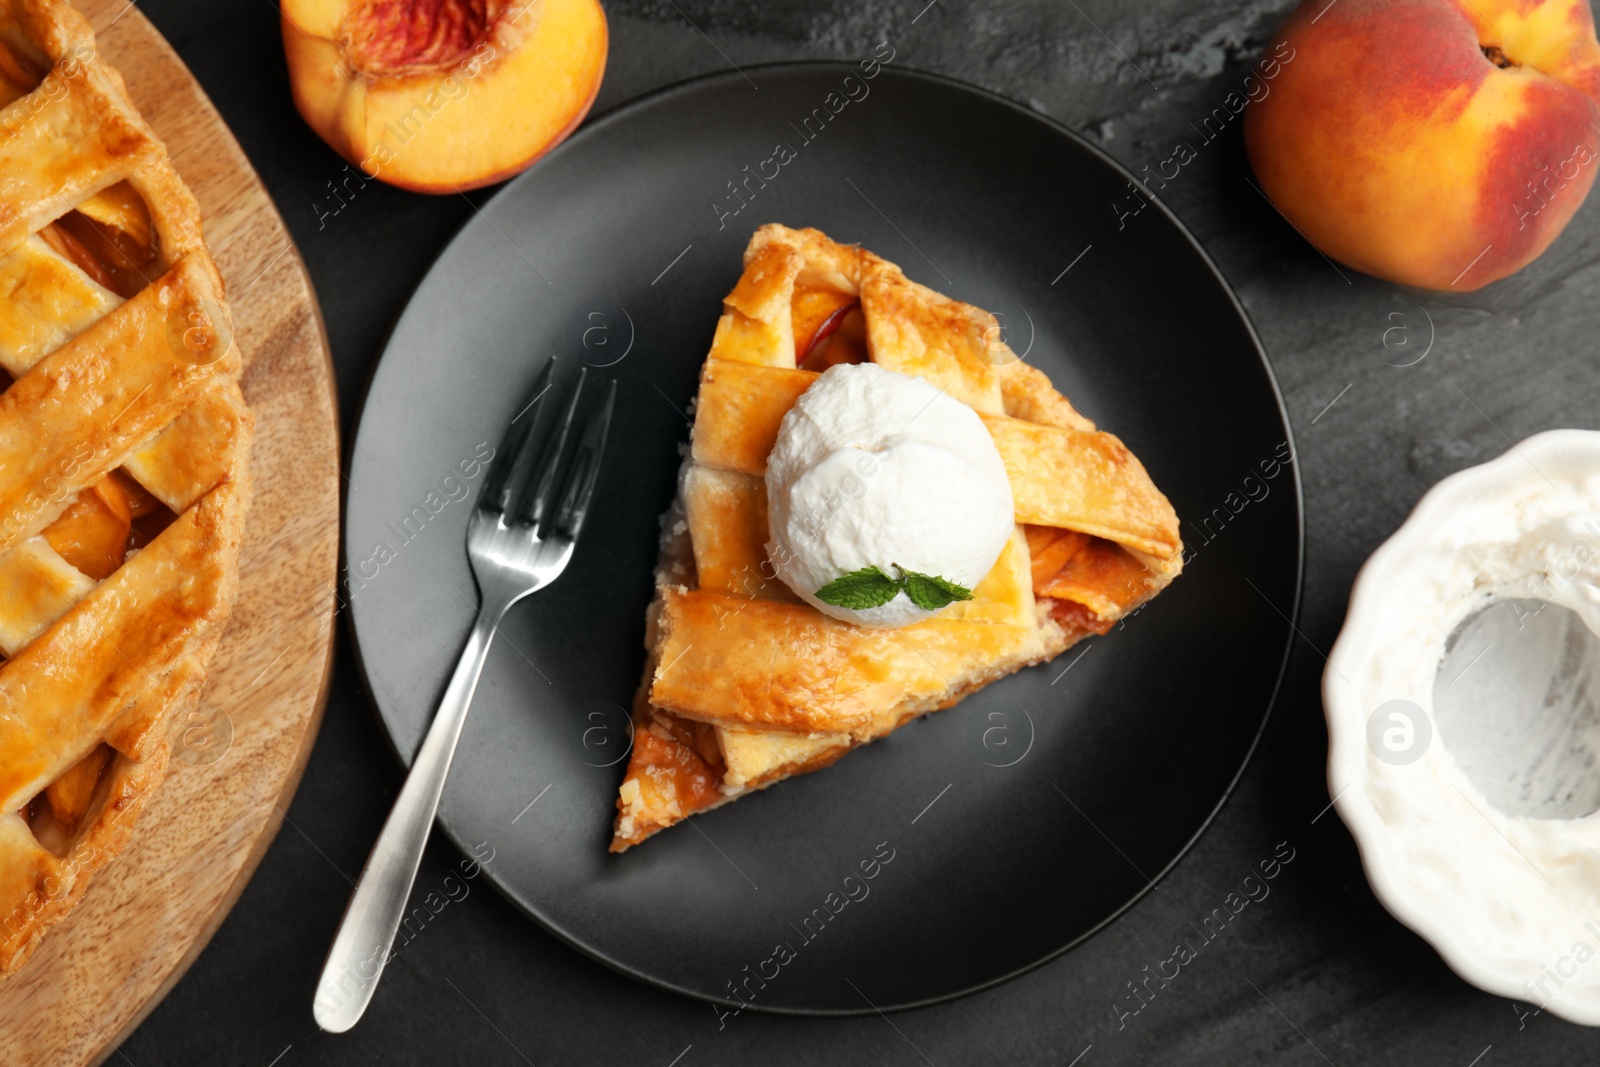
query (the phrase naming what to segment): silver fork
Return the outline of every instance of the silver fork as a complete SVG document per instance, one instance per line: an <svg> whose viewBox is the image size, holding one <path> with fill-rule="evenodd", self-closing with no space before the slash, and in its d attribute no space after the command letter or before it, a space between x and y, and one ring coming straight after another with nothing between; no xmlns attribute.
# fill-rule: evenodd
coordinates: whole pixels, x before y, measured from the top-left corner
<svg viewBox="0 0 1600 1067"><path fill-rule="evenodd" d="M542 371L528 405L514 418L482 487L467 532L467 553L482 601L477 618L427 734L351 898L318 983L313 1015L323 1031L344 1032L357 1022L370 1002L391 950L439 804L446 778L494 633L511 605L555 580L566 567L590 509L617 389L613 380L603 402L589 418L569 462L562 462L575 423L586 370L581 372L570 398L547 432L541 414L553 405L544 401L553 384L554 358Z"/></svg>

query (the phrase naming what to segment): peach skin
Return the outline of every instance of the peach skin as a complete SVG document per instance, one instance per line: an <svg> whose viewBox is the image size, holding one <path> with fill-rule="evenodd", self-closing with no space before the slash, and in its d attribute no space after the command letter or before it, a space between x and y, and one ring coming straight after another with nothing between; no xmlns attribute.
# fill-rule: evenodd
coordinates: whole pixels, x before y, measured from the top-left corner
<svg viewBox="0 0 1600 1067"><path fill-rule="evenodd" d="M282 29L293 95L300 114L320 137L368 176L418 192L451 193L487 185L519 173L566 137L587 114L602 81L608 46L607 23L598 0L282 0Z"/></svg>
<svg viewBox="0 0 1600 1067"><path fill-rule="evenodd" d="M1266 98L1246 110L1245 141L1252 166L1268 198L1305 237L1330 258L1386 280L1437 290L1471 291L1512 274L1541 254L1563 230L1590 190L1600 158L1600 46L1587 0L1305 0L1285 22L1276 41L1292 49Z"/></svg>

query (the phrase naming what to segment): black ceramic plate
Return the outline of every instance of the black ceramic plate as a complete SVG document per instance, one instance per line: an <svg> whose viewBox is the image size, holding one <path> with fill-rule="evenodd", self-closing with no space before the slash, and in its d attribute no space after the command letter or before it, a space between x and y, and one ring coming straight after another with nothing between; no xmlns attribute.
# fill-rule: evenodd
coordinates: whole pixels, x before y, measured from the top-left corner
<svg viewBox="0 0 1600 1067"><path fill-rule="evenodd" d="M852 1013L925 1004L999 982L1058 954L1119 914L1179 858L1221 804L1251 751L1280 681L1299 595L1301 506L1282 405L1256 337L1228 286L1183 227L1157 203L1140 209L1120 166L1050 120L989 93L938 77L833 64L798 64L722 74L661 91L600 118L492 200L446 249L405 310L371 383L350 465L346 543L352 624L369 689L399 754L412 758L474 616L463 535L481 473L474 473L547 355L587 362L620 383L619 406L591 524L565 576L512 611L490 656L442 803L441 826L457 844L493 855L487 874L514 903L570 944L627 973L697 997L796 1013ZM850 755L838 763L674 828L619 857L606 853L626 739L622 724L644 660L642 639L660 516L674 494L687 404L750 231L769 220L816 228L894 259L916 280L1001 314L1010 344L1138 455L1176 507L1194 554L1181 579L1119 628Z"/></svg>

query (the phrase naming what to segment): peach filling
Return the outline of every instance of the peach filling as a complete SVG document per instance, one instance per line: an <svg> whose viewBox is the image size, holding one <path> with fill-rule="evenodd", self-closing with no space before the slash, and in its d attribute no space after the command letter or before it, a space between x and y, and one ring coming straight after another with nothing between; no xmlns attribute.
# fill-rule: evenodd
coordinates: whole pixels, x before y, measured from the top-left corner
<svg viewBox="0 0 1600 1067"><path fill-rule="evenodd" d="M702 810L722 799L718 789L726 770L714 727L665 713L652 715L647 713L635 721L634 751L629 767L648 767L650 772L637 778L644 797L646 811L678 810L685 813Z"/></svg>
<svg viewBox="0 0 1600 1067"><path fill-rule="evenodd" d="M1109 540L1075 531L1028 524L1025 531L1030 553L1032 583L1035 595L1060 603L1068 602L1085 607L1092 618L1107 614L1103 609L1114 608L1117 615L1143 597L1150 587L1147 568L1123 547ZM1109 622L1093 632L1102 633L1111 626Z"/></svg>
<svg viewBox="0 0 1600 1067"><path fill-rule="evenodd" d="M860 363L868 359L864 317L857 296L824 287L796 284L791 301L791 313L797 365L802 369L820 372L839 363Z"/></svg>
<svg viewBox="0 0 1600 1067"><path fill-rule="evenodd" d="M127 182L121 182L98 193L41 230L40 235L56 252L80 268L97 283L126 299L136 294L149 283L156 256L157 244L147 206Z"/></svg>
<svg viewBox="0 0 1600 1067"><path fill-rule="evenodd" d="M41 231L39 235L60 254L85 271L96 282L127 299L148 284L150 269L156 257L156 244L147 205L125 180L95 194ZM32 61L0 43L0 107L5 107L37 89L46 74Z"/></svg>
<svg viewBox="0 0 1600 1067"><path fill-rule="evenodd" d="M45 73L35 62L18 54L4 44L0 44L0 107L6 106L33 91L42 81Z"/></svg>
<svg viewBox="0 0 1600 1067"><path fill-rule="evenodd" d="M84 490L59 518L42 532L56 553L78 570L97 581L104 581L122 565L128 552L149 543L176 517L172 512L125 472L117 469Z"/></svg>
<svg viewBox="0 0 1600 1067"><path fill-rule="evenodd" d="M357 71L376 76L402 76L454 69L491 37L505 4L504 0L367 0L349 13L344 26L344 53Z"/></svg>
<svg viewBox="0 0 1600 1067"><path fill-rule="evenodd" d="M81 827L96 798L101 784L116 755L115 749L102 742L90 753L44 789L20 811L39 843L57 856L64 855L71 840Z"/></svg>

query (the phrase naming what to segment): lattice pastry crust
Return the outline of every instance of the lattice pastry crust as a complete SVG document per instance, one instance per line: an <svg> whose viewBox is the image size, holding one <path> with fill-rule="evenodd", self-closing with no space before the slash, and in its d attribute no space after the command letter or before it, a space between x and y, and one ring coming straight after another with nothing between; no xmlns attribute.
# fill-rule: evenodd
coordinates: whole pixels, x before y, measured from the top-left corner
<svg viewBox="0 0 1600 1067"><path fill-rule="evenodd" d="M692 442L673 509L666 516L656 595L647 617L648 664L634 707L634 746L619 796L613 851L626 849L666 826L792 775L813 770L927 712L945 708L994 680L1059 654L1086 636L1103 632L1166 586L1181 570L1182 549L1175 512L1128 449L1075 410L1043 373L1018 359L1004 342L995 316L908 280L896 264L818 233L770 224L755 232L745 254L743 274L726 300L696 398ZM991 433L1010 477L1018 529L972 601L953 604L931 619L897 630L872 630L831 619L793 597L766 560L765 464L783 416L826 363L864 359L925 379L978 411ZM823 348L814 343L823 317L838 330Z"/></svg>
<svg viewBox="0 0 1600 1067"><path fill-rule="evenodd" d="M88 21L60 0L0 0L0 287L0 364L11 381L0 396L0 654L0 895L0 973L12 974L83 894L90 878L127 844L136 817L165 775L176 722L196 705L236 591L241 529L249 498L248 455L253 423L239 388L240 354L232 339L222 280L203 242L199 207L129 98L119 75L98 55Z"/></svg>

